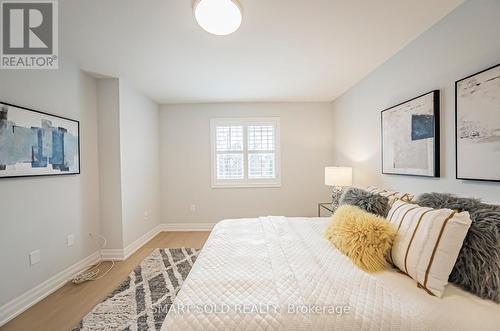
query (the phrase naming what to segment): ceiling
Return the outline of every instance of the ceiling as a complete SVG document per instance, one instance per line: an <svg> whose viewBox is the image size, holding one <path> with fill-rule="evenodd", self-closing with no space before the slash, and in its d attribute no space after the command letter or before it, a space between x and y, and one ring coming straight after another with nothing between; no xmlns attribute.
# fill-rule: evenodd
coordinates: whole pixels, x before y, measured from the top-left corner
<svg viewBox="0 0 500 331"><path fill-rule="evenodd" d="M121 77L158 103L246 102L265 101L331 101L348 89L460 4L463 0L240 0L244 10L242 27L230 36L213 36L200 29L194 20L190 0L60 0L61 56L73 58L83 70L108 76Z"/></svg>

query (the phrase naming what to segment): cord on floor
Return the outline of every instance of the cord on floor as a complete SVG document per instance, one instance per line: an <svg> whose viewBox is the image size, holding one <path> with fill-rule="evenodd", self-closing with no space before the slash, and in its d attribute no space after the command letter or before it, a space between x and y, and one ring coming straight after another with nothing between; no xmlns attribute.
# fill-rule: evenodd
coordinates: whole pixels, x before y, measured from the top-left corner
<svg viewBox="0 0 500 331"><path fill-rule="evenodd" d="M108 274L110 270L114 267L115 262L111 259L111 266L100 275L101 269L102 260L102 256L100 256L99 262L96 264L90 267L76 276L72 279L72 283L77 285L87 281L94 281L102 278ZM100 251L106 247L107 243L106 238L98 234L97 234L103 241L102 247L100 247ZM99 246L96 241L96 240L92 234L90 234L96 246Z"/></svg>

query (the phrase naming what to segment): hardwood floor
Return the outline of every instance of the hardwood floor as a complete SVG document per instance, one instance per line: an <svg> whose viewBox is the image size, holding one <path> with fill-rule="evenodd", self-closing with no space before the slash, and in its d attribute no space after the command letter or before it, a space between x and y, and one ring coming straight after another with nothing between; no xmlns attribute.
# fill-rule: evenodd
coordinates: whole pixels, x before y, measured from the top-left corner
<svg viewBox="0 0 500 331"><path fill-rule="evenodd" d="M76 326L79 322L95 305L104 300L137 265L156 248L172 248L181 247L202 248L210 232L162 232L150 241L125 261L115 263L114 267L104 278L94 281L90 281L79 285L67 284L0 328L1 331L12 331L41 330L46 331L70 330ZM104 267L108 266L108 261Z"/></svg>

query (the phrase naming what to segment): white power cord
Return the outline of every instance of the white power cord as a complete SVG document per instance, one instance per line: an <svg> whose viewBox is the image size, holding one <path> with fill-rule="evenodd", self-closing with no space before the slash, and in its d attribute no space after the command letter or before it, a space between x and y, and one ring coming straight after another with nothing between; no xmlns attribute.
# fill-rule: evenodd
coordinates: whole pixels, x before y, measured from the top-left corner
<svg viewBox="0 0 500 331"><path fill-rule="evenodd" d="M102 261L102 256L101 256L98 263L90 267L73 278L72 281L73 284L80 284L84 282L89 281L97 280L102 278L113 268L115 263L111 259L111 266L105 271L100 275L98 274L101 272L100 268ZM98 234L97 234L103 241L102 247L100 247L100 251L106 247L107 243L106 238ZM91 233L89 235L91 236L97 246L99 246L94 238Z"/></svg>

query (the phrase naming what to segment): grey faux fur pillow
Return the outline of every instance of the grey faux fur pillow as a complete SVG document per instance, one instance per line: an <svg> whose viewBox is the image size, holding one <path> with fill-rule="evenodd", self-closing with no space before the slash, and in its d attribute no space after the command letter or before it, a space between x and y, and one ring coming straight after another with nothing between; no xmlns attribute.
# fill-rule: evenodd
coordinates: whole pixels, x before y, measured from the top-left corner
<svg viewBox="0 0 500 331"><path fill-rule="evenodd" d="M380 195L371 193L359 188L352 187L345 190L340 199L339 205L353 205L358 207L370 213L378 215L384 217L386 217L390 209L389 202L388 198Z"/></svg>
<svg viewBox="0 0 500 331"><path fill-rule="evenodd" d="M441 193L426 193L418 196L416 203L422 206L429 207L437 209L442 208L448 208L454 210L458 210L459 212L466 211L471 213L480 209L490 209L500 211L500 206L490 205L482 203L481 200L473 198L461 198L451 194Z"/></svg>
<svg viewBox="0 0 500 331"><path fill-rule="evenodd" d="M478 199L459 198L453 195L436 193L428 193L420 196L417 200L418 205L436 208L446 208L455 209L461 211L469 211L472 221L471 226L466 237L452 272L449 277L449 281L482 298L489 299L494 301L500 304L500 206L489 205L481 203Z"/></svg>

